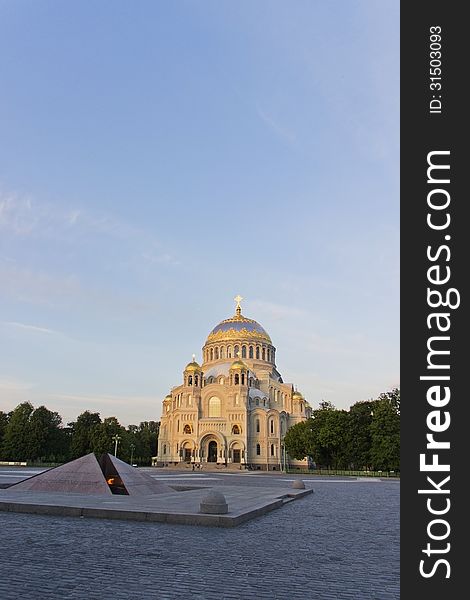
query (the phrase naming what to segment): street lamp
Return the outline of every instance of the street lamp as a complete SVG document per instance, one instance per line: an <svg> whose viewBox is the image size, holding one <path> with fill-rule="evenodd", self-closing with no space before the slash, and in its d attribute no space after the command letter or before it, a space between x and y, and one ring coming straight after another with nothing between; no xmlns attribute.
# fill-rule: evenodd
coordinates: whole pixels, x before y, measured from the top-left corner
<svg viewBox="0 0 470 600"><path fill-rule="evenodd" d="M130 446L131 451L131 455L130 462L132 466L133 463L133 455L135 447L135 444L131 443Z"/></svg>
<svg viewBox="0 0 470 600"><path fill-rule="evenodd" d="M115 447L114 454L116 458L117 456L117 452L118 444L121 439L121 435L120 437L117 433L116 435L111 438L115 441Z"/></svg>

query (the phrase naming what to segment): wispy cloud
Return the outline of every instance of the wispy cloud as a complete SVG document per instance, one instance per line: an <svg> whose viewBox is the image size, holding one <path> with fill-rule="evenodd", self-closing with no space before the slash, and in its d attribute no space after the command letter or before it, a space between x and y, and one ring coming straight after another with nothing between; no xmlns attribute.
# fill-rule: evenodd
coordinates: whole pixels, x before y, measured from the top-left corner
<svg viewBox="0 0 470 600"><path fill-rule="evenodd" d="M14 392L22 392L30 390L33 386L33 384L13 379L7 378L0 378L0 391L9 393Z"/></svg>
<svg viewBox="0 0 470 600"><path fill-rule="evenodd" d="M151 264L159 264L178 265L181 263L176 260L173 256L167 253L157 254L147 252L143 252L141 256L147 262Z"/></svg>
<svg viewBox="0 0 470 600"><path fill-rule="evenodd" d="M23 236L31 233L34 229L37 223L38 217L34 218L32 214L32 206L31 199L27 197L19 198L15 193L4 193L0 191L0 230L8 231L14 234Z"/></svg>
<svg viewBox="0 0 470 600"><path fill-rule="evenodd" d="M122 239L142 236L142 231L107 214L92 214L76 207L61 207L44 202L39 202L30 197L11 192L0 191L0 229L13 235L24 236L34 235L40 237L70 240L71 230L77 235L90 234L106 235Z"/></svg>
<svg viewBox="0 0 470 600"><path fill-rule="evenodd" d="M34 325L11 321L6 321L2 324L12 327L23 330L30 331L35 333L50 334L56 334L60 333L51 329Z"/></svg>
<svg viewBox="0 0 470 600"><path fill-rule="evenodd" d="M282 125L281 125L271 116L265 111L258 107L257 107L256 111L261 120L266 124L269 129L273 131L276 135L291 145L296 142L296 135L291 131Z"/></svg>
<svg viewBox="0 0 470 600"><path fill-rule="evenodd" d="M0 260L0 288L5 296L11 296L17 301L28 303L38 303L53 307L60 305L66 299L83 297L85 293L75 275L58 276L18 265L15 261L7 260Z"/></svg>
<svg viewBox="0 0 470 600"><path fill-rule="evenodd" d="M95 212L74 206L59 206L44 202L39 202L30 197L11 192L6 193L0 189L0 233L11 238L27 239L34 243L43 242L49 244L53 242L78 257L83 250L97 247L96 257L102 256L104 260L114 260L115 256L124 257L118 263L140 272L142 267L175 266L180 265L180 260L168 251L160 239L156 238L153 232L119 219L113 215L100 212Z"/></svg>

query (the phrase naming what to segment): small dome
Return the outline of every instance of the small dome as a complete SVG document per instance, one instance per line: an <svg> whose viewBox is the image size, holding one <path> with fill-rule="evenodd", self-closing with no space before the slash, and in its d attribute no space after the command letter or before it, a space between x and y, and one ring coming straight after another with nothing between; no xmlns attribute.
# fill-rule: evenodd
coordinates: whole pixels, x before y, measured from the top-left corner
<svg viewBox="0 0 470 600"><path fill-rule="evenodd" d="M236 359L232 364L230 368L233 369L248 369L247 365L240 359Z"/></svg>
<svg viewBox="0 0 470 600"><path fill-rule="evenodd" d="M201 367L196 361L192 361L185 367L185 371L201 371Z"/></svg>
<svg viewBox="0 0 470 600"><path fill-rule="evenodd" d="M297 390L293 393L292 399L304 400L304 398L302 394Z"/></svg>

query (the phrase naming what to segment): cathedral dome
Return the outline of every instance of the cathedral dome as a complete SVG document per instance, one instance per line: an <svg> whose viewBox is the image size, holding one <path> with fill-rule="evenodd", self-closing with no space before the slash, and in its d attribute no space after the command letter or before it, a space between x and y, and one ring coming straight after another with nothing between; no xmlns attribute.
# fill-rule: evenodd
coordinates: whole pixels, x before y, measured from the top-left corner
<svg viewBox="0 0 470 600"><path fill-rule="evenodd" d="M261 325L256 321L248 318L241 314L241 308L238 302L235 315L220 322L217 326L213 328L208 337L206 343L224 341L228 341L236 339L245 339L251 341L267 342L268 344L272 344L270 337Z"/></svg>

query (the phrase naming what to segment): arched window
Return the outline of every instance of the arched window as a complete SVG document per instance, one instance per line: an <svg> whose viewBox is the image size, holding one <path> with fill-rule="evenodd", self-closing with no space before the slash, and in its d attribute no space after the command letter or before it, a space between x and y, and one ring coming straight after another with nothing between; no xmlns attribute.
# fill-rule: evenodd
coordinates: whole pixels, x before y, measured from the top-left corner
<svg viewBox="0 0 470 600"><path fill-rule="evenodd" d="M246 346L244 346L246 345L242 346L242 358L246 358Z"/></svg>
<svg viewBox="0 0 470 600"><path fill-rule="evenodd" d="M235 424L232 428L232 434L236 435L240 434L240 428L239 426Z"/></svg>
<svg viewBox="0 0 470 600"><path fill-rule="evenodd" d="M219 356L219 350L216 346L215 351L215 360L218 360Z"/></svg>
<svg viewBox="0 0 470 600"><path fill-rule="evenodd" d="M213 358L213 350L211 347L210 352L210 359L212 362Z"/></svg>
<svg viewBox="0 0 470 600"><path fill-rule="evenodd" d="M235 385L239 385L239 374L235 374L235 382L234 380Z"/></svg>
<svg viewBox="0 0 470 600"><path fill-rule="evenodd" d="M274 434L274 419L271 419L270 422L270 433L273 434Z"/></svg>
<svg viewBox="0 0 470 600"><path fill-rule="evenodd" d="M190 376L188 376L188 385L191 386L193 382L193 378L190 374Z"/></svg>
<svg viewBox="0 0 470 600"><path fill-rule="evenodd" d="M238 345L235 345L234 348L234 357L238 357L239 352L240 350Z"/></svg>
<svg viewBox="0 0 470 600"><path fill-rule="evenodd" d="M227 351L227 358L232 358L232 347L230 346L228 346Z"/></svg>
<svg viewBox="0 0 470 600"><path fill-rule="evenodd" d="M166 455L167 447L167 446L165 443L163 446L163 454Z"/></svg>
<svg viewBox="0 0 470 600"><path fill-rule="evenodd" d="M260 357L260 348L258 347L256 347L256 359L259 359Z"/></svg>
<svg viewBox="0 0 470 600"><path fill-rule="evenodd" d="M256 453L258 456L261 455L261 448L260 444L257 444L256 447Z"/></svg>
<svg viewBox="0 0 470 600"><path fill-rule="evenodd" d="M219 398L215 396L214 396L209 399L209 417L212 418L220 417L221 415L221 402Z"/></svg>
<svg viewBox="0 0 470 600"><path fill-rule="evenodd" d="M195 375L195 385L198 386L198 375Z"/></svg>
<svg viewBox="0 0 470 600"><path fill-rule="evenodd" d="M179 432L179 420L177 420L177 432Z"/></svg>
<svg viewBox="0 0 470 600"><path fill-rule="evenodd" d="M270 360L270 350L268 347L267 352L267 359L269 363Z"/></svg>
<svg viewBox="0 0 470 600"><path fill-rule="evenodd" d="M256 419L256 432L259 433L260 431L260 420L258 419Z"/></svg>
<svg viewBox="0 0 470 600"><path fill-rule="evenodd" d="M266 352L266 350L263 346L262 351L262 360L265 360Z"/></svg>
<svg viewBox="0 0 470 600"><path fill-rule="evenodd" d="M191 434L192 432L191 426L188 424L187 423L184 427L183 432L185 434Z"/></svg>
<svg viewBox="0 0 470 600"><path fill-rule="evenodd" d="M253 346L250 346L249 349L249 358L253 359Z"/></svg>
<svg viewBox="0 0 470 600"><path fill-rule="evenodd" d="M223 359L224 357L224 347L220 347L220 358Z"/></svg>
<svg viewBox="0 0 470 600"><path fill-rule="evenodd" d="M274 444L271 444L270 450L271 456L275 456L275 448Z"/></svg>
<svg viewBox="0 0 470 600"><path fill-rule="evenodd" d="M245 385L245 376L242 372L241 377L241 384L244 385Z"/></svg>
<svg viewBox="0 0 470 600"><path fill-rule="evenodd" d="M256 398L256 402L255 400L256 406L259 406L259 398Z"/></svg>

